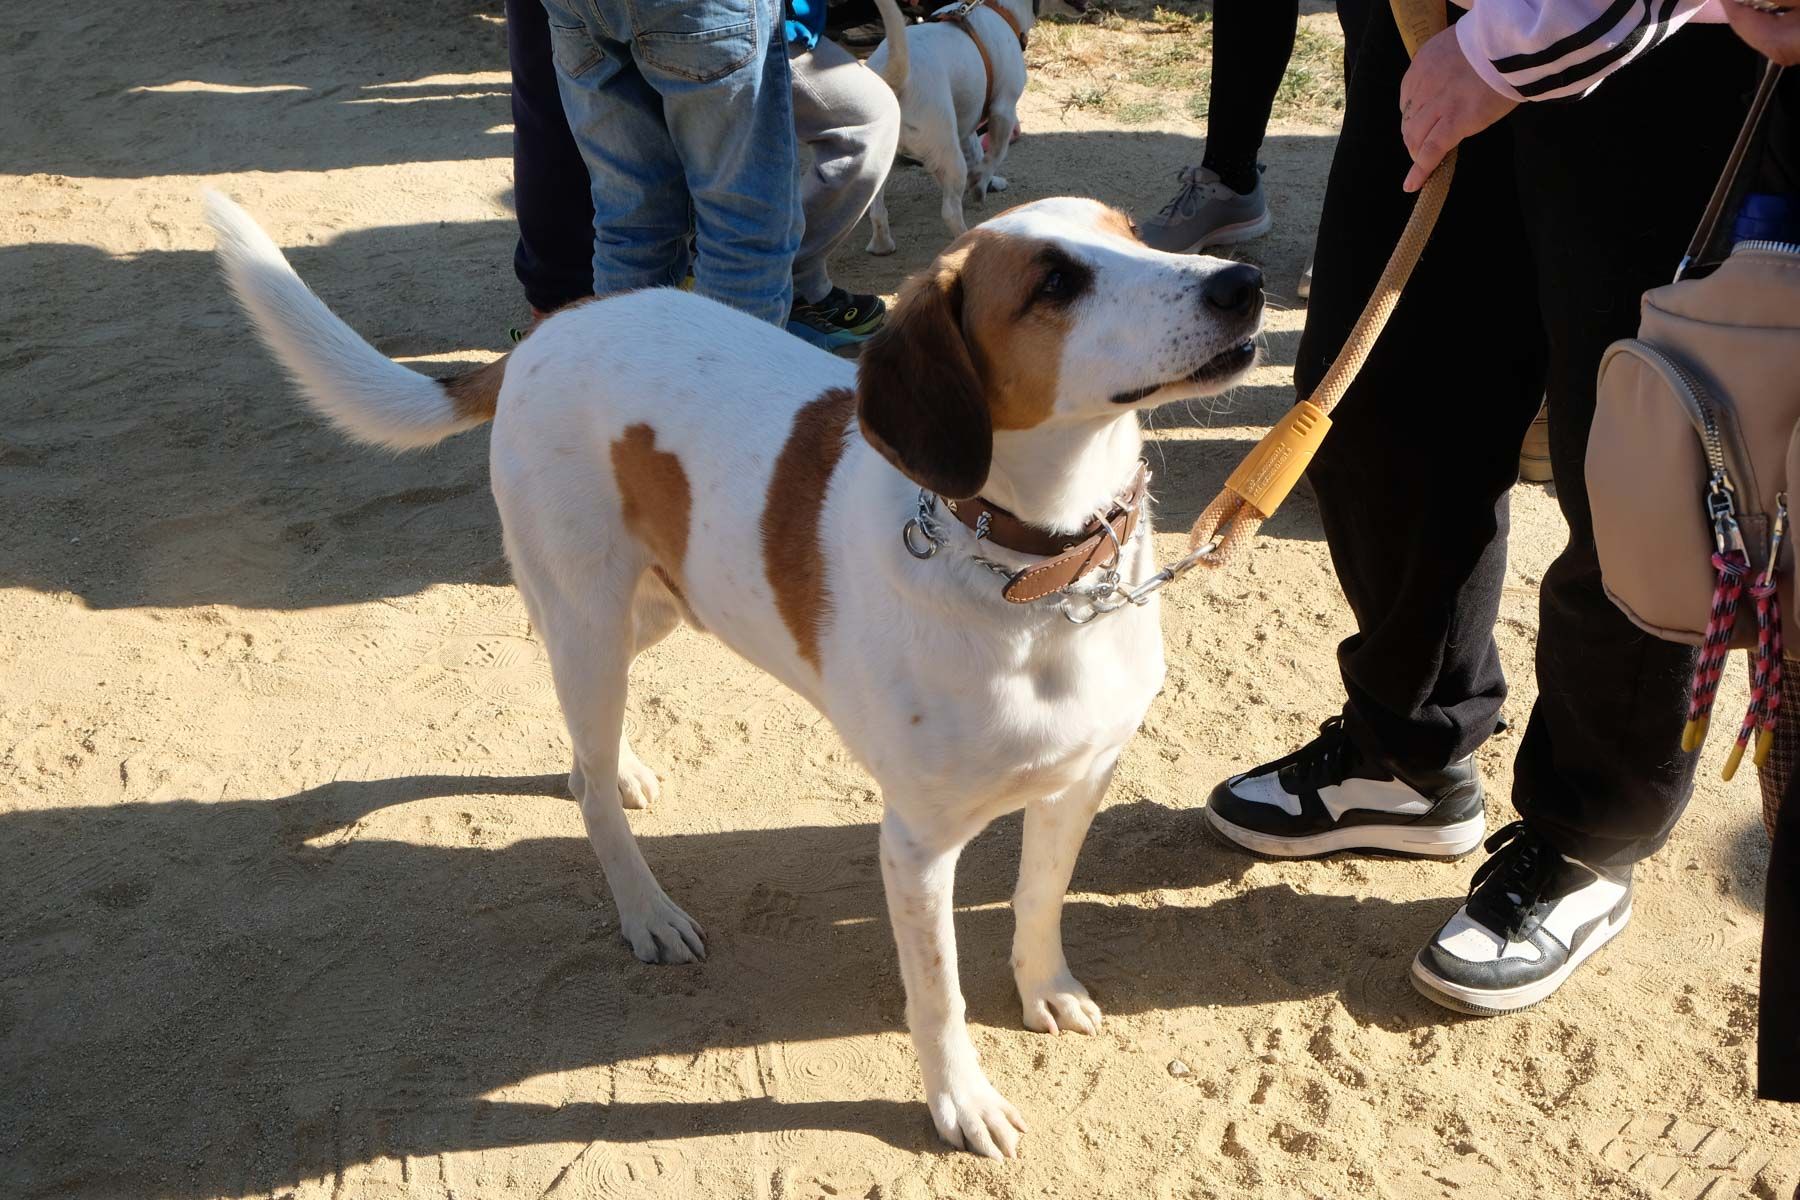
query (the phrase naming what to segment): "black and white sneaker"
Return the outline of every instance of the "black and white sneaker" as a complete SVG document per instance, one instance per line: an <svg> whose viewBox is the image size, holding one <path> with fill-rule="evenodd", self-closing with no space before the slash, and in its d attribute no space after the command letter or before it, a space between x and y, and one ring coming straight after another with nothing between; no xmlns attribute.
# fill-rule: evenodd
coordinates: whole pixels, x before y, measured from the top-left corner
<svg viewBox="0 0 1800 1200"><path fill-rule="evenodd" d="M1559 988L1581 964L1622 930L1631 917L1631 876L1610 876L1553 850L1520 820L1498 831L1486 844L1492 855L1475 873L1468 900L1415 957L1411 973L1416 988L1429 999L1454 1010L1479 1015L1512 1012L1539 1003Z"/></svg>
<svg viewBox="0 0 1800 1200"><path fill-rule="evenodd" d="M1251 852L1278 857L1304 857L1355 849L1431 857L1456 857L1476 849L1486 832L1482 787L1472 757L1425 775L1398 776L1363 755L1344 728L1342 716L1325 721L1319 736L1295 753L1227 780L1213 791L1206 810L1207 819L1217 833Z"/></svg>

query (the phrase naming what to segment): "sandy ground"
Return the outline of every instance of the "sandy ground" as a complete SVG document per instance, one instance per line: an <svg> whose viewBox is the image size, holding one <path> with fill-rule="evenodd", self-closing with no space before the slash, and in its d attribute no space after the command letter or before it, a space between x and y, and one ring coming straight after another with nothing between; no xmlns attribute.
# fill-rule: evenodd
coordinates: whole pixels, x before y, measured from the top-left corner
<svg viewBox="0 0 1800 1200"><path fill-rule="evenodd" d="M227 188L264 221L310 281L382 349L432 370L496 354L522 308L511 274L507 88L497 3L103 4L85 0L0 13L0 1014L0 1194L9 1197L598 1197L738 1198L1410 1196L1788 1197L1800 1168L1800 1116L1750 1099L1762 844L1752 782L1706 782L1672 845L1641 869L1635 926L1554 1002L1516 1020L1456 1020L1416 997L1404 978L1408 957L1462 896L1472 864L1258 863L1202 837L1196 810L1214 780L1299 742L1337 703L1332 646L1348 627L1311 505L1297 497L1247 564L1169 593L1170 676L1086 846L1067 919L1070 958L1110 1017L1098 1039L1023 1032L1005 960L1018 823L1003 822L970 849L959 881L961 953L974 1033L992 1077L1033 1122L1021 1162L996 1166L941 1149L922 1108L874 853L878 799L823 719L708 640L678 633L640 665L630 715L638 749L668 777L666 800L631 819L666 886L714 935L705 967L652 970L630 959L563 782L569 756L543 658L506 578L479 431L405 459L351 448L300 409L222 296L195 201L201 183ZM1046 78L1026 101L1011 198L1087 192L1142 209L1198 151L1199 126L1183 115L1124 131L1061 103L1069 81ZM1178 529L1287 399L1299 311L1272 318L1269 365L1225 408L1162 414L1152 452L1164 530ZM1245 248L1287 292L1306 258L1332 131L1281 127L1267 148L1278 235ZM1521 489L1500 642L1516 682L1515 723L1530 705L1535 585L1563 535L1551 495ZM942 245L934 191L919 170L901 168L890 198L902 255L842 254L842 281L887 290ZM1501 823L1516 734L1482 752Z"/></svg>

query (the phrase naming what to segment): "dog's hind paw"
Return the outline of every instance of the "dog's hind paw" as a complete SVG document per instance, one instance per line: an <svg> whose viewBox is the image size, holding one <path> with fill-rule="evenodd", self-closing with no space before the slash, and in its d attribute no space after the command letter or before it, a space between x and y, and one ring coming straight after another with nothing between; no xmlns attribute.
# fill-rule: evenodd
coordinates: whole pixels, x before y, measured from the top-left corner
<svg viewBox="0 0 1800 1200"><path fill-rule="evenodd" d="M992 192L1003 192L1007 190L1009 186L1008 181L1003 177L996 175L992 175L988 182L988 190Z"/></svg>

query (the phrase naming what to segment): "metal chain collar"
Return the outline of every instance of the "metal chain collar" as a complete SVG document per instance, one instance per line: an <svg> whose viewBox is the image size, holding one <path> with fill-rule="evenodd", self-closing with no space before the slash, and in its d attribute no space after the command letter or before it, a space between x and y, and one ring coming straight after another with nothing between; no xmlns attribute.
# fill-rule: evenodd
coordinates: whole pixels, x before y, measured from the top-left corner
<svg viewBox="0 0 1800 1200"><path fill-rule="evenodd" d="M1115 541L1115 553L1112 562L1100 571L1092 582L1077 581L1032 603L1048 602L1071 623L1080 626L1127 607L1145 605L1153 594L1191 569L1217 548L1217 540L1203 544L1134 588L1125 586L1117 571L1124 549L1101 512L1099 523ZM932 559L948 542L948 528L937 513L938 497L925 488L919 491L916 514L902 526L901 538L907 551L918 560ZM1010 582L1018 570L972 552L968 557L978 565ZM988 514L982 514L973 533L978 542L987 536ZM1141 522L1131 539L1134 541L1149 524Z"/></svg>

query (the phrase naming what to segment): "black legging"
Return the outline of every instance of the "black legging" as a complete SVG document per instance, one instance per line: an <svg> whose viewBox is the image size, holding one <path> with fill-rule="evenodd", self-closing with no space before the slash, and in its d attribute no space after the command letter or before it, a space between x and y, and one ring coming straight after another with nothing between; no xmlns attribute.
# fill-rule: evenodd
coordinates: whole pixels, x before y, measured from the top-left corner
<svg viewBox="0 0 1800 1200"><path fill-rule="evenodd" d="M512 109L514 121L514 202L520 233L515 253L515 271L533 308L547 312L593 293L593 220L588 173L563 111L553 62L547 14L539 0L506 0L505 13L512 81Z"/></svg>
<svg viewBox="0 0 1800 1200"><path fill-rule="evenodd" d="M1791 778L1778 820L1768 868L1762 950L1758 1064L1759 1094L1763 1099L1800 1103L1800 771Z"/></svg>
<svg viewBox="0 0 1800 1200"><path fill-rule="evenodd" d="M1258 157L1276 95L1285 74L1295 40L1299 0L1216 0L1213 12L1213 71L1210 84L1207 134L1202 165L1216 172L1224 183L1240 192L1248 192L1255 184ZM1345 75L1352 73L1354 50L1370 0L1340 0L1337 14L1345 35Z"/></svg>

